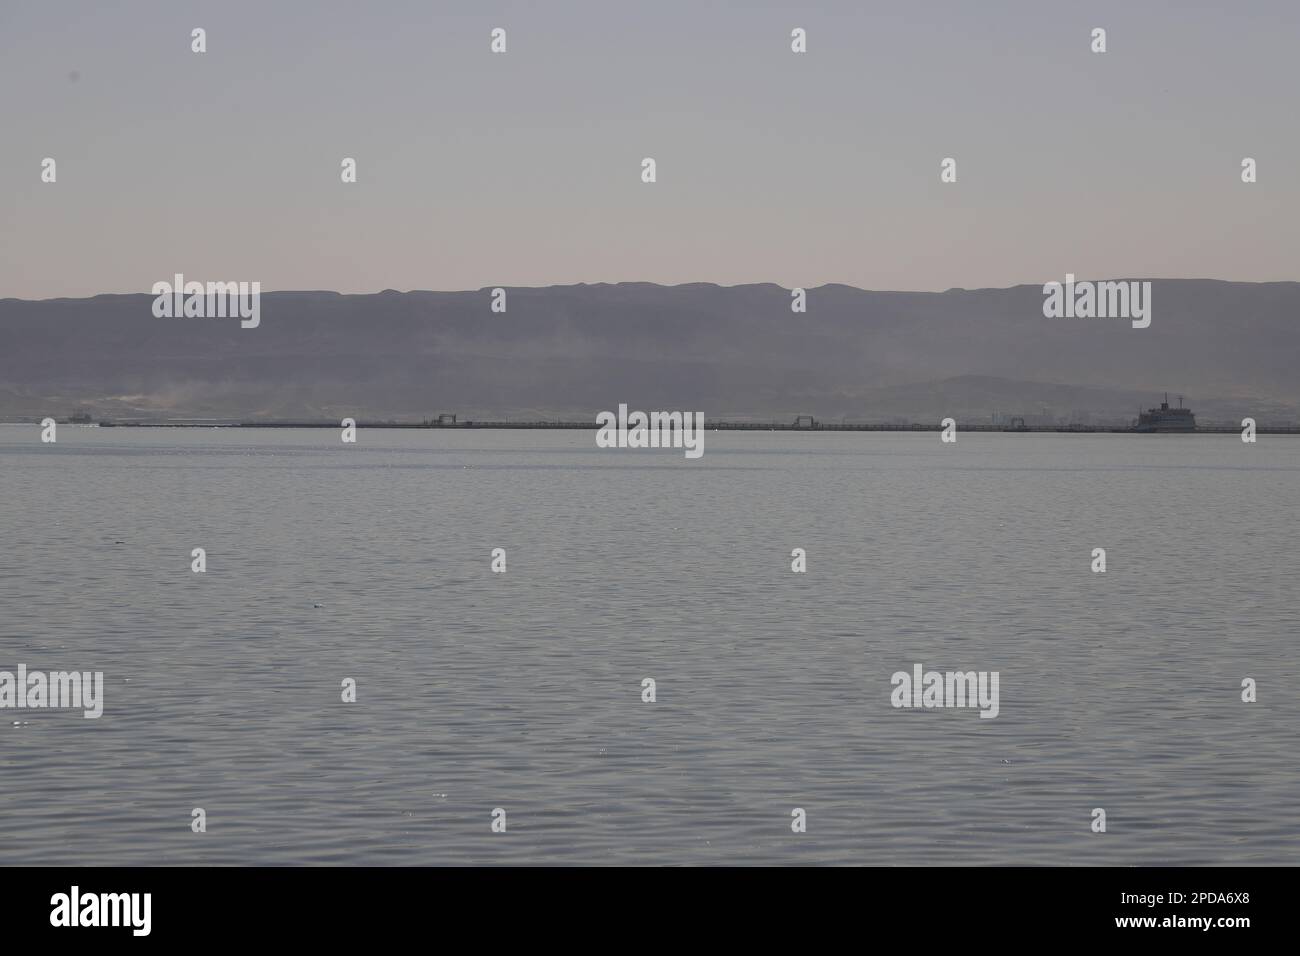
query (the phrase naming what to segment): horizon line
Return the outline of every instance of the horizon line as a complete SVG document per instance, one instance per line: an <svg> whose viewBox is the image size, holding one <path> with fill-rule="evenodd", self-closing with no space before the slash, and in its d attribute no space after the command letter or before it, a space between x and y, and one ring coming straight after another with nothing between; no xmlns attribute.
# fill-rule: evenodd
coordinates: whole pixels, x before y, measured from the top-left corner
<svg viewBox="0 0 1300 956"><path fill-rule="evenodd" d="M1046 283L1023 282L1007 286L951 287L941 290L871 289L842 282L827 282L814 286L787 286L771 281L760 281L725 284L703 280L677 283L663 283L646 280L618 280L593 282L555 283L544 285L517 285L501 284L459 289L385 288L372 291L350 292L327 289L282 289L260 290L259 294L356 296L429 294L434 295L456 295L485 292L495 288L510 290L540 290L638 286L648 286L663 289L698 287L731 290L771 286L787 292L799 287L809 292L831 288L839 288L868 293L896 295L943 295L966 292L1008 291L1023 288L1037 288ZM1085 278L1075 273L1077 282L1125 281L1174 282L1210 282L1228 284L1257 285L1300 284L1300 279L1250 280L1226 279L1205 276L1197 277L1150 277L1116 276ZM134 296L156 297L152 291L131 291L127 292L102 292L85 295L60 295L37 298L14 296L0 296L0 302L46 302ZM1053 277L1045 282L1060 281Z"/></svg>

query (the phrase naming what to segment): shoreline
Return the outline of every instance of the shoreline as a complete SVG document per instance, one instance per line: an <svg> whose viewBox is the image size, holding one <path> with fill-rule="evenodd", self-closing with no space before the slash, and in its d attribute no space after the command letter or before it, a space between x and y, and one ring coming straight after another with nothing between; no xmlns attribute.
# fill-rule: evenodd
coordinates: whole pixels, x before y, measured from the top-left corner
<svg viewBox="0 0 1300 956"><path fill-rule="evenodd" d="M964 424L958 422L957 432L1087 434L1159 434L1163 435L1240 434L1243 427L1236 425L1198 425L1192 430L1140 430L1134 426L1102 425L1023 425ZM857 432L895 432L910 433L943 431L942 424L827 423L815 421L810 424L777 422L705 421L704 430L721 431ZM98 422L79 422L56 420L59 425L81 425L89 427L161 428L244 428L339 429L342 423L333 421L256 421L180 419L176 420L102 420ZM474 430L479 429L514 430L598 430L600 426L593 421L471 421L445 422L355 422L358 429ZM1277 426L1262 425L1255 427L1256 434L1283 435L1300 435L1300 426ZM38 421L2 421L6 425L39 425Z"/></svg>

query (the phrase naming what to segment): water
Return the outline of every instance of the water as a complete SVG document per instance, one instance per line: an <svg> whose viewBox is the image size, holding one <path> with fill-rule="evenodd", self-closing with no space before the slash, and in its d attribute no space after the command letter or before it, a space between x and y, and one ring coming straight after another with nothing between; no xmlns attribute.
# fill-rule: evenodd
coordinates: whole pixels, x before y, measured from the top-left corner
<svg viewBox="0 0 1300 956"><path fill-rule="evenodd" d="M674 451L596 450L591 432L362 431L355 447L330 430L165 430L61 426L53 447L31 426L0 426L0 670L103 670L106 711L97 721L72 711L0 710L0 864L442 864L447 863L1300 864L1300 675L1295 600L1300 441L1291 437L1072 435L963 434L950 446L933 434L708 433L701 461ZM976 710L894 710L889 675L913 666L1000 672L1000 716L981 720ZM1259 703L1240 701L1242 677L1259 681ZM808 574L790 572L792 548L808 550ZM1089 572L1094 546L1107 549L1107 574ZM1108 833L1090 833L1092 808L1106 808ZM791 808L807 810L808 833L791 833ZM207 549L207 574L190 572L192 548ZM507 574L489 571L495 547L507 549ZM507 833L490 832L493 808L507 810ZM208 832L190 832L194 807L206 809ZM644 677L657 680L657 702L641 703ZM357 703L339 699L347 677L358 681Z"/></svg>

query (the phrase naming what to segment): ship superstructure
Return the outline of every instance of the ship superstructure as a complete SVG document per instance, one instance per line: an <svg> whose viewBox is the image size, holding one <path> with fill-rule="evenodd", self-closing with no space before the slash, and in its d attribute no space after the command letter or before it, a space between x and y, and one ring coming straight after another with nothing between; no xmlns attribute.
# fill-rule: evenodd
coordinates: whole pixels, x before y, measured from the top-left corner
<svg viewBox="0 0 1300 956"><path fill-rule="evenodd" d="M1182 406L1182 396L1179 396L1179 408L1170 408L1167 392L1165 398L1159 408L1152 408L1145 412L1140 413L1134 431L1143 432L1194 432L1196 428L1195 417L1191 410Z"/></svg>

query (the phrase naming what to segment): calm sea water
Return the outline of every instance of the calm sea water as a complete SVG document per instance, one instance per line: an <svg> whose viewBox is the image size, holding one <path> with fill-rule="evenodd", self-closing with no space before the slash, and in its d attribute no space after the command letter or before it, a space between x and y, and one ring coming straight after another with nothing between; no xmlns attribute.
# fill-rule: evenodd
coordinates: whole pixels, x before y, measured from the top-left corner
<svg viewBox="0 0 1300 956"><path fill-rule="evenodd" d="M588 863L1133 864L1300 863L1300 666L1295 589L1300 553L1300 439L1265 435L1252 447L1233 436L963 435L951 446L931 434L707 433L704 458L688 462L679 450L596 450L592 433L363 431L354 447L330 430L161 430L62 426L52 447L33 426L0 426L0 669L104 671L105 715L88 721L77 711L0 710L0 864L301 864ZM981 720L976 710L894 710L889 676L914 665L1000 672L1000 716ZM1107 549L1108 573L1090 573L1092 548ZM1090 833L1092 808L1106 808L1108 833ZM791 833L791 808L807 810L808 833ZM207 549L207 574L190 572L192 548ZM1242 678L1258 680L1258 703L1240 701ZM490 573L491 550L507 549L507 573ZM790 572L794 547L807 549L808 573ZM493 808L507 810L507 833L490 832ZM357 703L340 701L342 679L357 680ZM208 832L190 832L194 807L206 809ZM644 677L657 680L657 702L640 701Z"/></svg>

